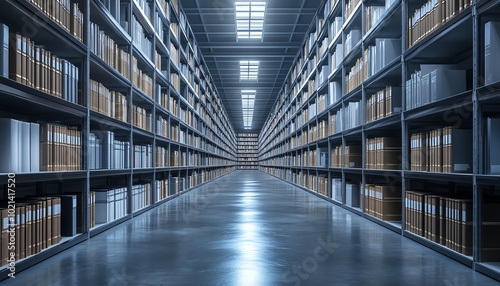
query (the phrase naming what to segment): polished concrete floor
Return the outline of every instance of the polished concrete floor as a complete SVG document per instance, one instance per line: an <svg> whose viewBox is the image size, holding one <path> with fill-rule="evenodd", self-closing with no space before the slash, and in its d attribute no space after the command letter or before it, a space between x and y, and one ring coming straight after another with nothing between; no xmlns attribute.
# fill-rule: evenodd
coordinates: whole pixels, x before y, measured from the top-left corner
<svg viewBox="0 0 500 286"><path fill-rule="evenodd" d="M221 285L241 286L288 285L442 285L447 286L496 285L500 283L478 273L465 266L382 227L277 179L258 171L238 171L197 189L116 227L18 274L15 279L4 280L1 285Z"/></svg>

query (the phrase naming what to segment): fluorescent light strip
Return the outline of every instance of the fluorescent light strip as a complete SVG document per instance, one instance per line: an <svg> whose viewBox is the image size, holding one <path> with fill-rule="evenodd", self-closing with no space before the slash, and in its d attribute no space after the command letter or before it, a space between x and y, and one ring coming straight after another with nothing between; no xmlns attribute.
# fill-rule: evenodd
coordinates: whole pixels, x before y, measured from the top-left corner
<svg viewBox="0 0 500 286"><path fill-rule="evenodd" d="M242 108L244 124L244 128L247 129L251 129L253 119L253 115L255 104L255 102L256 90L243 90L241 91L242 101Z"/></svg>
<svg viewBox="0 0 500 286"><path fill-rule="evenodd" d="M238 39L261 39L263 34L264 18L266 7L266 2L235 2L236 15L237 33Z"/></svg>

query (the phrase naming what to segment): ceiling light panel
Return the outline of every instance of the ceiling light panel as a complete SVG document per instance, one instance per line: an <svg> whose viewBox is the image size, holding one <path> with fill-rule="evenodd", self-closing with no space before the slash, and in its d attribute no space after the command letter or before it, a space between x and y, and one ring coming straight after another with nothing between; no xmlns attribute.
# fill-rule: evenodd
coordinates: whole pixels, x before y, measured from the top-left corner
<svg viewBox="0 0 500 286"><path fill-rule="evenodd" d="M265 13L266 7L266 2L235 2L236 15L237 33L238 39L262 39Z"/></svg>
<svg viewBox="0 0 500 286"><path fill-rule="evenodd" d="M240 61L240 80L251 80L256 81L258 78L259 61Z"/></svg>
<svg viewBox="0 0 500 286"><path fill-rule="evenodd" d="M252 126L253 116L255 105L256 90L243 90L241 91L242 101L242 109L244 124L245 129L250 129Z"/></svg>

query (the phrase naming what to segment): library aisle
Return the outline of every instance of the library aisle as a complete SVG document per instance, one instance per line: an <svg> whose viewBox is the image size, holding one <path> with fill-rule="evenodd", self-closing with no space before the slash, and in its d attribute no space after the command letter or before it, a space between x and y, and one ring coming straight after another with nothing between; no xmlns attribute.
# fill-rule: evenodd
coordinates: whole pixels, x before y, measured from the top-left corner
<svg viewBox="0 0 500 286"><path fill-rule="evenodd" d="M467 267L432 250L365 219L271 176L255 170L241 170L230 174L183 195L51 258L17 275L15 279L4 280L1 285L33 285L35 278L37 285L248 285L254 286L273 285L444 285L448 286L473 285L499 285L495 281Z"/></svg>

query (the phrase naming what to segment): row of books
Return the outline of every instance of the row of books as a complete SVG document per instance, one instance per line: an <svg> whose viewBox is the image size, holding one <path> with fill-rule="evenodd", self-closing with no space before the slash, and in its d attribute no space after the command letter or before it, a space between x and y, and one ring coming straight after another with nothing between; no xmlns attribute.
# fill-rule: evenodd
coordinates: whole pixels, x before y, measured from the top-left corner
<svg viewBox="0 0 500 286"><path fill-rule="evenodd" d="M354 128L361 125L363 123L362 112L361 113L360 108L361 102L359 101L357 102L349 102L345 108L343 108L344 116L344 129L342 130L346 130Z"/></svg>
<svg viewBox="0 0 500 286"><path fill-rule="evenodd" d="M375 74L382 69L401 54L401 39L385 38L375 38L375 46L369 46L365 49L364 54L364 78L366 79Z"/></svg>
<svg viewBox="0 0 500 286"><path fill-rule="evenodd" d="M366 6L365 9L365 33L369 31L370 31L371 28L375 26L382 17L386 11L386 7L384 6Z"/></svg>
<svg viewBox="0 0 500 286"><path fill-rule="evenodd" d="M151 192L151 185L149 184L142 184L140 185L134 185L132 186L131 195L131 202L132 212L134 212L144 208L150 205L151 204L151 200L150 196Z"/></svg>
<svg viewBox="0 0 500 286"><path fill-rule="evenodd" d="M129 31L128 27L129 19L128 10L129 12L129 3L125 1L126 2L119 0L99 0L110 13L113 18L118 22L123 29L128 32Z"/></svg>
<svg viewBox="0 0 500 286"><path fill-rule="evenodd" d="M332 72L337 70L341 65L343 63L344 57L344 50L342 44L337 44L334 49L334 52L332 53L331 60L332 61L331 65L332 69L331 67Z"/></svg>
<svg viewBox="0 0 500 286"><path fill-rule="evenodd" d="M386 88L381 90L374 94L370 95L366 102L366 106L365 117L366 123L372 122L380 119L392 116L393 114L400 113L402 109L402 92L401 87L386 86Z"/></svg>
<svg viewBox="0 0 500 286"><path fill-rule="evenodd" d="M329 82L329 104L330 106L340 101L343 96L342 90L342 86L341 82L337 81L333 81Z"/></svg>
<svg viewBox="0 0 500 286"><path fill-rule="evenodd" d="M90 21L89 32L89 39L88 44L90 51L103 60L107 64L125 77L125 78L130 79L130 67L131 63L130 58L130 54L125 50L121 49L115 41L108 35L104 31L100 29L98 25Z"/></svg>
<svg viewBox="0 0 500 286"><path fill-rule="evenodd" d="M333 168L341 168L343 167L342 158L342 146L336 146L331 149L331 152L330 157L331 155L330 166Z"/></svg>
<svg viewBox="0 0 500 286"><path fill-rule="evenodd" d="M149 75L138 67L138 64L137 59L134 55L132 58L132 76L131 74L133 86L134 85L141 90L148 96L151 98L153 98L154 85L153 80Z"/></svg>
<svg viewBox="0 0 500 286"><path fill-rule="evenodd" d="M411 191L406 191L405 206L406 216L405 229L417 235L424 237L429 240L440 244L465 255L472 255L472 239L473 235L472 230L472 216L473 212L472 207L472 199L466 199L450 196Z"/></svg>
<svg viewBox="0 0 500 286"><path fill-rule="evenodd" d="M298 175L299 180L298 184L316 193L318 193L324 196L328 196L328 177L324 176L308 175L304 174L299 176Z"/></svg>
<svg viewBox="0 0 500 286"><path fill-rule="evenodd" d="M366 139L366 154L365 161L367 169L377 169L400 170L401 168L402 161L401 152L401 139L396 137L378 137L371 139Z"/></svg>
<svg viewBox="0 0 500 286"><path fill-rule="evenodd" d="M171 158L170 155L168 148L167 148L160 146L156 146L156 167L160 168L164 168L169 167Z"/></svg>
<svg viewBox="0 0 500 286"><path fill-rule="evenodd" d="M347 146L338 146L334 147L331 151L331 167L338 168L361 168L362 158L362 150L361 146L357 145L349 145ZM342 163L342 159L344 159L344 163Z"/></svg>
<svg viewBox="0 0 500 286"><path fill-rule="evenodd" d="M156 125L156 131L157 135L167 138L169 137L169 132L168 128L169 124L168 120L167 120L160 116L161 117L158 117Z"/></svg>
<svg viewBox="0 0 500 286"><path fill-rule="evenodd" d="M346 37L344 45L344 55L348 55L361 40L361 31L357 29L350 30Z"/></svg>
<svg viewBox="0 0 500 286"><path fill-rule="evenodd" d="M332 22L331 24L330 31L330 37L332 40L333 41L341 32L343 24L344 24L343 17L335 17Z"/></svg>
<svg viewBox="0 0 500 286"><path fill-rule="evenodd" d="M114 91L110 90L105 86L103 84L93 80L90 80L89 84L90 94L90 109L105 115L116 119L124 122L128 122L128 101L126 96L118 91Z"/></svg>
<svg viewBox="0 0 500 286"><path fill-rule="evenodd" d="M82 154L81 133L76 127L72 127L55 124L45 123L40 125L40 171L62 171L81 170L81 158Z"/></svg>
<svg viewBox="0 0 500 286"><path fill-rule="evenodd" d="M443 65L423 64L419 66L421 70L411 74L410 79L406 81L406 109L408 110L450 97L466 91L466 71L458 69L457 65Z"/></svg>
<svg viewBox="0 0 500 286"><path fill-rule="evenodd" d="M472 5L472 1L470 0L459 1L449 0L429 0L420 8L415 10L413 14L408 21L408 35L409 47L413 46L416 43L424 38L433 31L435 30Z"/></svg>
<svg viewBox="0 0 500 286"><path fill-rule="evenodd" d="M180 63L179 50L174 42L171 41L170 44L170 57L173 62L175 64L178 68ZM170 25L173 26L173 23Z"/></svg>
<svg viewBox="0 0 500 286"><path fill-rule="evenodd" d="M134 0L134 1L140 9L144 15L147 20L150 20L151 18L151 8L150 1L144 0Z"/></svg>
<svg viewBox="0 0 500 286"><path fill-rule="evenodd" d="M337 133L342 132L343 128L342 123L343 122L342 118L342 114L341 110L336 112L329 115L329 135L332 135Z"/></svg>
<svg viewBox="0 0 500 286"><path fill-rule="evenodd" d="M115 134L110 131L94 131L89 134L89 152L88 158L89 169L126 169L130 168L129 156L130 146L129 142L125 142L115 139Z"/></svg>
<svg viewBox="0 0 500 286"><path fill-rule="evenodd" d="M164 200L170 196L169 189L169 180L167 179L163 179L165 180L156 180L156 197L157 201L161 201Z"/></svg>
<svg viewBox="0 0 500 286"><path fill-rule="evenodd" d="M150 40L145 32L145 30L141 24L137 19L135 15L132 15L131 29L132 35L132 42L138 50L150 60L154 60L152 58L152 52L153 46L151 40Z"/></svg>
<svg viewBox="0 0 500 286"><path fill-rule="evenodd" d="M132 161L133 159L133 168L153 168L153 154L152 145L146 144L148 145L135 145L133 146L134 150L133 155Z"/></svg>
<svg viewBox="0 0 500 286"><path fill-rule="evenodd" d="M41 11L48 17L60 26L69 33L70 33L79 41L83 42L83 25L84 19L83 14L79 8L78 3L74 2L72 4L70 0L27 0L31 3Z"/></svg>
<svg viewBox="0 0 500 286"><path fill-rule="evenodd" d="M170 82L172 86L177 92L181 92L180 83L180 78L178 73L172 72L170 75Z"/></svg>
<svg viewBox="0 0 500 286"><path fill-rule="evenodd" d="M319 57L320 59L324 57L328 50L329 44L329 38L327 37L325 37L321 42L319 45ZM325 72L327 76L328 76L328 72Z"/></svg>
<svg viewBox="0 0 500 286"><path fill-rule="evenodd" d="M415 133L411 135L410 144L410 169L416 171L454 173L471 173L473 161L472 158L472 130L468 129L457 129L450 127L445 127L427 132Z"/></svg>
<svg viewBox="0 0 500 286"><path fill-rule="evenodd" d="M361 2L361 0L347 0L345 4L345 18L348 19L356 10L356 9Z"/></svg>
<svg viewBox="0 0 500 286"><path fill-rule="evenodd" d="M9 33L9 26L0 23L0 38L2 49L0 53L4 61L0 67L0 75L7 77L20 83L74 103L78 103L79 77L79 69L67 60L59 58L36 44L28 38L16 33Z"/></svg>
<svg viewBox="0 0 500 286"><path fill-rule="evenodd" d="M401 221L402 217L402 193L400 188L393 186L387 186L366 184L364 190L364 201L365 213L369 215L373 216L381 220L388 221Z"/></svg>
<svg viewBox="0 0 500 286"><path fill-rule="evenodd" d="M96 221L90 224L96 226L108 223L123 217L128 214L127 208L128 196L127 187L121 188L92 189L90 193L95 199L95 207L91 209L91 217Z"/></svg>
<svg viewBox="0 0 500 286"><path fill-rule="evenodd" d="M0 143L0 173L35 173L40 171L40 127L38 123L31 123L8 118L0 118L0 132L1 136Z"/></svg>
<svg viewBox="0 0 500 286"><path fill-rule="evenodd" d="M132 108L132 112L133 118L132 123L135 127L143 129L143 130L152 131L152 123L151 112L149 112L144 108L135 105L134 104Z"/></svg>
<svg viewBox="0 0 500 286"><path fill-rule="evenodd" d="M362 57L358 59L357 59L354 66L350 69L347 75L345 80L346 86L346 94L347 94L356 88L361 85L365 78L364 77L364 67L365 63L363 59L363 57Z"/></svg>
<svg viewBox="0 0 500 286"><path fill-rule="evenodd" d="M162 68L162 57L160 53L155 49L154 50L154 64L156 69L160 72L161 72Z"/></svg>
<svg viewBox="0 0 500 286"><path fill-rule="evenodd" d="M16 198L15 209L15 213L10 212L12 205L5 201L0 202L0 218L2 222L0 248L1 266L8 264L8 259L12 258L11 253L15 255L15 260L19 260L34 255L51 246L59 243L62 235L61 228L61 198L57 197L27 197L23 198ZM12 246L10 230L14 228L15 242Z"/></svg>
<svg viewBox="0 0 500 286"><path fill-rule="evenodd" d="M328 120L326 119L322 119L324 120L319 121L317 126L311 126L309 130L309 142L313 142L327 137L328 135Z"/></svg>

